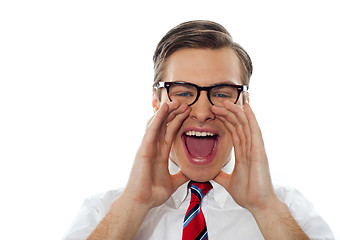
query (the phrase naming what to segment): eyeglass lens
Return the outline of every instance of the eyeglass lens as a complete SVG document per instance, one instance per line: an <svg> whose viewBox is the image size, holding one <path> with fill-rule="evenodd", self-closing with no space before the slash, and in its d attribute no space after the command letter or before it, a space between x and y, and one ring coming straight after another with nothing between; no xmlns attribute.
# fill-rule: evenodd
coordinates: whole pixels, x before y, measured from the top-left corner
<svg viewBox="0 0 340 240"><path fill-rule="evenodd" d="M195 86L188 84L174 84L170 86L169 93L169 97L173 100L177 100L183 103L185 103L189 105L195 102L196 99L198 94L198 90ZM230 102L236 103L239 94L237 88L230 86L216 86L212 88L211 88L209 92L209 96L210 100L214 105L219 106L223 106L223 102L227 100L232 101Z"/></svg>

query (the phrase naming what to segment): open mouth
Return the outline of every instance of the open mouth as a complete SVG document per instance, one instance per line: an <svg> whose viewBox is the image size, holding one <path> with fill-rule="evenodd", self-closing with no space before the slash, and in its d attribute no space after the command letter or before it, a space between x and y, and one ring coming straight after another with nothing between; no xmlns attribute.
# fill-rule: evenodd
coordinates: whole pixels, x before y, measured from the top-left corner
<svg viewBox="0 0 340 240"><path fill-rule="evenodd" d="M190 160L195 163L205 164L211 162L216 154L217 149L219 141L219 137L218 134L208 131L203 131L187 130L182 135L182 139L186 154L189 159Z"/></svg>

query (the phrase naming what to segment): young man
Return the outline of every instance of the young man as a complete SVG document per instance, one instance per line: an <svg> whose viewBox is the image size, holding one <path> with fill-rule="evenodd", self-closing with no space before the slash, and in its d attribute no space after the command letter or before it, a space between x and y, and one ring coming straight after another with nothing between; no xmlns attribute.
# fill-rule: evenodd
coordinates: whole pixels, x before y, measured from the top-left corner
<svg viewBox="0 0 340 240"><path fill-rule="evenodd" d="M252 70L252 63L244 49L234 42L228 32L219 24L207 21L194 21L184 23L170 30L157 46L154 57L155 74L154 93L152 103L155 114L150 120L130 174L129 182L123 191L111 191L86 200L74 224L64 239L164 239L330 239L334 238L328 226L315 211L310 203L296 190L283 187L273 187L270 176L268 162L260 129L248 102L247 91ZM234 150L235 165L232 169L231 154Z"/></svg>

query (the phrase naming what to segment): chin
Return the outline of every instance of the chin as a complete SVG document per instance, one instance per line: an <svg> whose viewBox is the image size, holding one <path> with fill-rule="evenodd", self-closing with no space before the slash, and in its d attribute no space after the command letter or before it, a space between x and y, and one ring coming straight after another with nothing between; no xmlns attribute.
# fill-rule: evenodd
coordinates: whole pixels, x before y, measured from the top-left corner
<svg viewBox="0 0 340 240"><path fill-rule="evenodd" d="M222 166L217 166L213 164L209 166L195 165L190 164L186 164L182 163L184 164L179 164L179 166L184 175L189 179L194 181L201 182L207 182L205 181L213 180L220 172L222 168Z"/></svg>
<svg viewBox="0 0 340 240"><path fill-rule="evenodd" d="M210 180L212 180L216 177L207 176L203 176L202 175L198 176L191 176L193 177L186 176L191 180L197 182L206 182Z"/></svg>

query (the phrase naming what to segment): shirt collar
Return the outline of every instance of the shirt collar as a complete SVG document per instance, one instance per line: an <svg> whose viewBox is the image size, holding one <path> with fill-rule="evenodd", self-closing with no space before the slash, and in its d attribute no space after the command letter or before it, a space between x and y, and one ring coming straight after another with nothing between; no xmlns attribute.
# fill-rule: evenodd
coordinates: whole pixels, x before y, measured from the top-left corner
<svg viewBox="0 0 340 240"><path fill-rule="evenodd" d="M212 196L216 202L217 205L221 208L223 208L227 199L229 195L229 194L225 189L225 188L216 182L212 180L208 181L212 184L213 188L213 189L209 195L212 194ZM189 181L188 181L182 185L173 193L171 197L174 203L176 209L177 208L183 203L183 202L186 198L188 194L188 185ZM174 174L180 171L180 168L170 160L169 161L169 168L170 174ZM221 169L227 173L231 173L234 166L234 161L230 159L230 162Z"/></svg>

